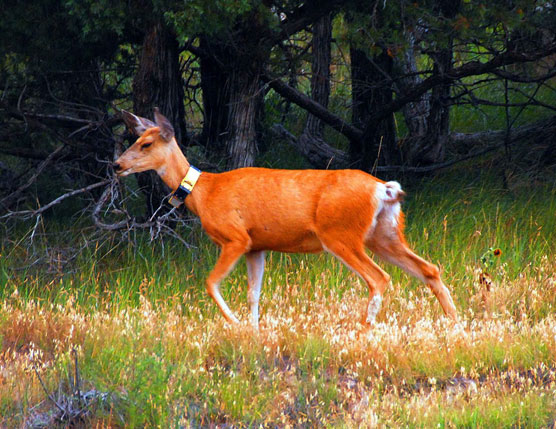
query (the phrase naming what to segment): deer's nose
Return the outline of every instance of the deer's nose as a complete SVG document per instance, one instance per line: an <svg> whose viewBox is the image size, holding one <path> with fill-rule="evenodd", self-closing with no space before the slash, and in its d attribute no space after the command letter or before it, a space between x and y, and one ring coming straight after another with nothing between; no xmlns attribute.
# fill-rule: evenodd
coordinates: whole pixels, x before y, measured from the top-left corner
<svg viewBox="0 0 556 429"><path fill-rule="evenodd" d="M120 170L121 168L119 163L118 162L114 162L112 165L113 169L116 171Z"/></svg>

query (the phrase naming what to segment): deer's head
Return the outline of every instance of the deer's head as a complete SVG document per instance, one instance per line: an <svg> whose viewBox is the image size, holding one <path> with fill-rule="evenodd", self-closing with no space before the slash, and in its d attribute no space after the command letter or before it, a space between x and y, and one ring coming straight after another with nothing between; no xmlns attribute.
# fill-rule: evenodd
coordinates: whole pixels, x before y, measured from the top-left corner
<svg viewBox="0 0 556 429"><path fill-rule="evenodd" d="M139 137L113 164L115 172L120 176L124 176L149 170L156 170L159 175L163 175L166 168L167 161L173 152L179 149L174 136L174 129L168 120L155 107L154 114L155 123L149 120L135 115L126 111L122 111L122 116L124 121L131 131Z"/></svg>

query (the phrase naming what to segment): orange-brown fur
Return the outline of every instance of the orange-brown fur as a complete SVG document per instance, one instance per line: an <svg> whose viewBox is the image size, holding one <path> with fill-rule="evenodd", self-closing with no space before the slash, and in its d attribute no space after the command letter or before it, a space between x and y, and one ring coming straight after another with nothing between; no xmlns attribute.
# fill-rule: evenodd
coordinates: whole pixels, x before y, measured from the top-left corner
<svg viewBox="0 0 556 429"><path fill-rule="evenodd" d="M249 300L255 325L258 321L258 299L264 264L264 251L299 252L318 252L326 250L338 257L365 281L369 289L369 306L367 318L376 316L383 291L390 281L388 274L372 261L365 251L365 246L386 260L399 266L427 283L439 300L446 314L455 320L456 311L448 291L440 279L438 268L413 253L406 243L403 232L404 220L403 213L396 207L404 192L387 202L379 202L379 186L384 187L384 182L360 170L284 170L257 168L243 168L218 174L203 172L184 204L200 218L203 228L212 240L221 247L221 254L207 281L207 291L216 302L226 319L233 322L238 321L220 295L219 284L242 255L246 254L249 274ZM171 189L176 189L190 166L174 139L161 138L162 131L173 131L166 119L157 113L157 126L138 126L136 121L145 120L131 115L126 122L136 126L140 138L115 162L121 176L154 168Z"/></svg>

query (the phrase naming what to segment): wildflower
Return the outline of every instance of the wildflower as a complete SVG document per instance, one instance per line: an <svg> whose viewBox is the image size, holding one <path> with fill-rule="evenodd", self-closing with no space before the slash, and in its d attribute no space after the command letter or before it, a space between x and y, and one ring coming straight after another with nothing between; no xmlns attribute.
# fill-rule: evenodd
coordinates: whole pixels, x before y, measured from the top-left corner
<svg viewBox="0 0 556 429"><path fill-rule="evenodd" d="M487 267L494 265L494 258L501 256L502 252L500 248L496 248L490 247L481 257L481 262Z"/></svg>

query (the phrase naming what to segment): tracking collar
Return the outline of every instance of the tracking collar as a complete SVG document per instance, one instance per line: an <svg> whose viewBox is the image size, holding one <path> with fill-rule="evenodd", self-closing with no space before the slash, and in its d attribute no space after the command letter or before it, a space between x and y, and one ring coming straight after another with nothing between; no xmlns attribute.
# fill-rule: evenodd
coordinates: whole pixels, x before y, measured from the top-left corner
<svg viewBox="0 0 556 429"><path fill-rule="evenodd" d="M200 170L191 165L190 166L185 176L178 187L171 196L168 202L176 208L183 204L187 196L191 193L201 174Z"/></svg>

